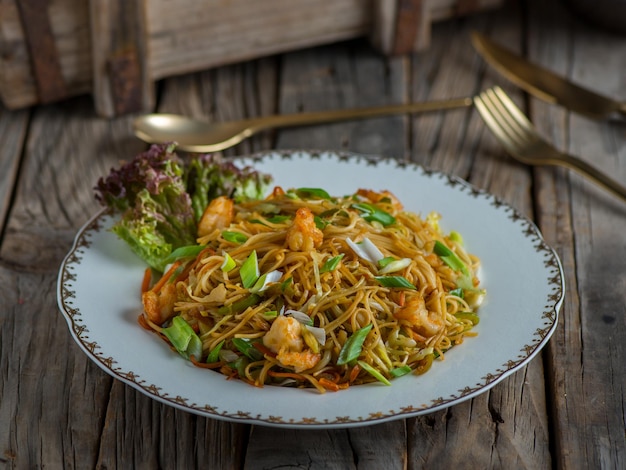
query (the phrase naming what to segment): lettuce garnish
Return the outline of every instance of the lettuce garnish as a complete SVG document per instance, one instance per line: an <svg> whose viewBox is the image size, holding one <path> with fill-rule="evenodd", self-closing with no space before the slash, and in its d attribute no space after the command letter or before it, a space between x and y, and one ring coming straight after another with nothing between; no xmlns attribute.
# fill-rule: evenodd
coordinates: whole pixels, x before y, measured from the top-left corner
<svg viewBox="0 0 626 470"><path fill-rule="evenodd" d="M96 187L96 199L103 205L122 215L112 229L133 251L151 267L162 272L171 253L177 248L196 244L197 224L209 202L216 197L224 195L240 200L263 197L271 181L271 176L260 173L248 167L241 169L231 162L227 162L213 155L192 155L183 159L175 153L175 144L153 145L145 152L139 154L132 160L111 171L107 178L100 178Z"/></svg>

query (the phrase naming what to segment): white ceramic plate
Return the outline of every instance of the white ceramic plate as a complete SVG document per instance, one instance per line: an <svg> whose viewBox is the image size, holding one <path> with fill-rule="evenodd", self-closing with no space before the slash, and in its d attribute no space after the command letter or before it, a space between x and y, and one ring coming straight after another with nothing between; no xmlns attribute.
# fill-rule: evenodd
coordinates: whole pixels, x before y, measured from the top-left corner
<svg viewBox="0 0 626 470"><path fill-rule="evenodd" d="M394 380L392 386L369 384L334 393L319 394L315 391L271 387L256 388L236 380L227 380L220 373L196 368L175 353L155 335L142 329L136 321L141 311L140 286L145 266L109 229L114 220L103 212L97 215L78 232L74 245L61 266L58 283L58 303L73 336L88 357L108 373L160 402L207 417L241 422L298 428L324 428L366 425L428 413L462 402L484 392L530 361L547 342L555 328L564 293L564 277L558 256L544 241L535 225L505 203L459 179L393 160L330 152L289 151L268 153L246 158L240 162L274 175L275 183L284 187L322 187L336 195L350 194L359 188L388 189L398 196L407 209L424 215L435 210L442 215L441 226L446 231L455 230L462 233L467 249L482 259L481 284L487 291L486 300L480 310L481 323L475 328L479 335L447 353L444 361L436 362L428 373L420 377L411 375Z"/></svg>

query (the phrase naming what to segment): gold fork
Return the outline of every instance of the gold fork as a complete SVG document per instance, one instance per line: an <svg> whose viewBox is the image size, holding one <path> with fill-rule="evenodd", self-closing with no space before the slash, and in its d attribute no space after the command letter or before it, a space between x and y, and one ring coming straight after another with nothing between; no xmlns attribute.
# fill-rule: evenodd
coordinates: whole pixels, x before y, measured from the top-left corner
<svg viewBox="0 0 626 470"><path fill-rule="evenodd" d="M565 167L576 171L626 201L626 187L617 182L591 165L576 157L560 151L542 138L529 120L499 86L484 91L474 98L474 104L487 125L510 154L520 162L531 165L553 165Z"/></svg>

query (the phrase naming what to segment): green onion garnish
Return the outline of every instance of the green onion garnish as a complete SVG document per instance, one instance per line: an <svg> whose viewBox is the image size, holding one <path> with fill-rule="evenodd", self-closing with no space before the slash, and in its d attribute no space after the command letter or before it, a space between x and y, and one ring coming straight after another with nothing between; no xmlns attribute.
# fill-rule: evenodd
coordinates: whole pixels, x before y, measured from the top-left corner
<svg viewBox="0 0 626 470"><path fill-rule="evenodd" d="M262 297L256 294L252 294L247 297L236 301L231 304L222 306L218 308L218 314L223 315L237 314L242 312L246 310L246 309L259 303Z"/></svg>
<svg viewBox="0 0 626 470"><path fill-rule="evenodd" d="M260 276L256 250L253 250L249 256L243 264L240 269L240 275L242 282L243 288L248 288L252 287Z"/></svg>
<svg viewBox="0 0 626 470"><path fill-rule="evenodd" d="M455 271L459 271L465 275L469 275L469 272L466 266L454 252L448 248L448 247L438 240L436 240L433 248L433 252L440 257L445 264Z"/></svg>
<svg viewBox="0 0 626 470"><path fill-rule="evenodd" d="M219 358L219 353L223 346L225 342L225 340L223 340L215 346L209 353L206 361L207 363L211 363L218 362Z"/></svg>
<svg viewBox="0 0 626 470"><path fill-rule="evenodd" d="M263 355L258 349L254 347L253 343L249 340L244 338L233 338L232 341L233 345L242 353L247 356L250 360L257 361L263 359Z"/></svg>
<svg viewBox="0 0 626 470"><path fill-rule="evenodd" d="M182 317L177 316L172 319L170 326L161 330L161 331L168 339L174 348L184 357L188 359L192 356L194 356L196 360L200 360L202 353L202 342L198 336L192 328Z"/></svg>
<svg viewBox="0 0 626 470"><path fill-rule="evenodd" d="M382 286L392 288L403 288L416 290L416 286L410 283L405 277L401 276L376 276L374 277Z"/></svg>
<svg viewBox="0 0 626 470"><path fill-rule="evenodd" d="M351 205L351 207L358 210L362 212L362 217L366 220L370 222L376 221L385 226L395 223L396 219L392 215L387 212L382 210L371 204L367 203L356 203Z"/></svg>
<svg viewBox="0 0 626 470"><path fill-rule="evenodd" d="M331 199L331 196L324 190L320 188L299 188L295 190L297 195L302 198L312 198L327 199Z"/></svg>
<svg viewBox="0 0 626 470"><path fill-rule="evenodd" d="M479 322L479 318L477 314L472 312L458 312L454 314L455 318L463 320L467 320L471 321L473 325L477 325Z"/></svg>
<svg viewBox="0 0 626 470"><path fill-rule="evenodd" d="M224 260L221 266L221 270L225 272L229 272L230 271L236 267L236 263L234 260L227 252L223 251L222 255L223 253Z"/></svg>
<svg viewBox="0 0 626 470"><path fill-rule="evenodd" d="M361 353L363 344L373 325L371 324L357 330L347 339L339 353L337 363L339 365L344 365L358 358Z"/></svg>
<svg viewBox="0 0 626 470"><path fill-rule="evenodd" d="M340 255L333 257L326 261L324 265L322 266L320 270L320 274L322 274L326 272L331 272L335 270L338 266L341 260L344 256L344 254L340 254Z"/></svg>
<svg viewBox="0 0 626 470"><path fill-rule="evenodd" d="M267 218L267 221L273 224L279 224L291 219L291 217L286 215L277 215Z"/></svg>
<svg viewBox="0 0 626 470"><path fill-rule="evenodd" d="M384 268L386 266L390 263L396 260L396 258L392 256L389 256L378 260L378 265L380 268Z"/></svg>
<svg viewBox="0 0 626 470"><path fill-rule="evenodd" d="M391 385L391 384L388 379L384 377L381 373L369 364L363 361L359 360L357 362L360 367L366 371L375 378L382 383L386 385Z"/></svg>
<svg viewBox="0 0 626 470"><path fill-rule="evenodd" d="M234 243L241 244L246 242L248 238L247 236L239 232L229 231L223 231L221 235L224 239L225 240Z"/></svg>
<svg viewBox="0 0 626 470"><path fill-rule="evenodd" d="M200 252L207 246L203 245L189 245L177 248L170 253L163 261L163 265L167 265L172 263L180 259L189 258L193 258L197 257Z"/></svg>
<svg viewBox="0 0 626 470"><path fill-rule="evenodd" d="M407 365L404 365L390 370L389 373L394 377L400 377L405 375L411 372L411 367Z"/></svg>

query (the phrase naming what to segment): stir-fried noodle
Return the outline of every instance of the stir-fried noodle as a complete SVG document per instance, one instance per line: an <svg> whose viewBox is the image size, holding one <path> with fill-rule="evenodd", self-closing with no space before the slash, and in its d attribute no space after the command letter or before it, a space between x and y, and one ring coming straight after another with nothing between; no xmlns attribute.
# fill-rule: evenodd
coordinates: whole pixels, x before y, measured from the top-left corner
<svg viewBox="0 0 626 470"><path fill-rule="evenodd" d="M319 189L282 190L278 186L267 199L236 204L225 196L212 201L199 225L199 246L176 262L154 287L145 287L143 324L162 334L178 351L199 366L214 369L230 377L237 377L256 386L271 385L314 387L322 392L375 381L386 382L403 374L426 372L448 349L463 342L479 319L475 311L484 293L477 285L478 258L467 253L458 233L442 234L436 213L424 218L405 210L392 193L361 190L348 197L331 197Z"/></svg>

